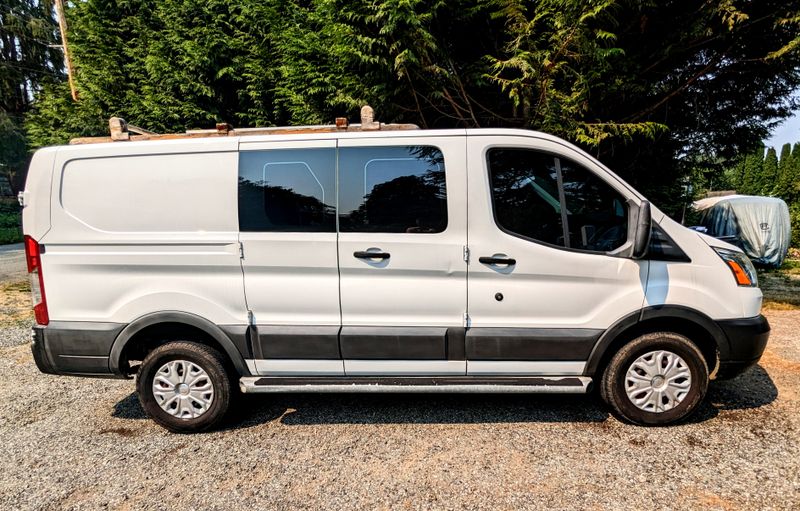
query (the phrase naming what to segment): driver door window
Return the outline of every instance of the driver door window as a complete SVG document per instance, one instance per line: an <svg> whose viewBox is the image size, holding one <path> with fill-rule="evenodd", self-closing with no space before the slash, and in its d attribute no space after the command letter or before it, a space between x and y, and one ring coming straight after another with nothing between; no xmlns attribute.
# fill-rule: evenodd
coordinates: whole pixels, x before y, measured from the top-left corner
<svg viewBox="0 0 800 511"><path fill-rule="evenodd" d="M623 245L627 238L627 203L621 195L593 173L581 166L564 158L529 149L511 148L493 148L488 151L488 159L494 214L498 226L509 234L559 247L596 252L609 252Z"/></svg>

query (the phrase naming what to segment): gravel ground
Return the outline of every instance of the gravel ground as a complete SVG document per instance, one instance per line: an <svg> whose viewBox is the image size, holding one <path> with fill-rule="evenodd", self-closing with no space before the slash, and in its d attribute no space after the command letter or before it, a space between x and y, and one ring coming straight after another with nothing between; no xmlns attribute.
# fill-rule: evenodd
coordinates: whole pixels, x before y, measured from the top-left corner
<svg viewBox="0 0 800 511"><path fill-rule="evenodd" d="M656 429L627 426L610 417L593 396L544 396L296 395L247 397L224 430L190 437L170 434L145 418L129 381L97 380L49 376L38 373L30 355L27 329L0 329L0 478L0 509L238 509L326 508L331 509L622 509L798 509L800 505L800 409L796 382L800 371L800 311L768 311L774 329L771 342L761 364L736 380L714 384L702 409L688 425Z"/></svg>

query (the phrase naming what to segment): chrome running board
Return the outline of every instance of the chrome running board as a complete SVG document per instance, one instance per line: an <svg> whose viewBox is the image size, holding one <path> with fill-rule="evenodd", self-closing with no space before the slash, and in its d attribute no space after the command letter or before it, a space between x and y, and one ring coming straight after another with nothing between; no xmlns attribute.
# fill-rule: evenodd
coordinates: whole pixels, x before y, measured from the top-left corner
<svg viewBox="0 0 800 511"><path fill-rule="evenodd" d="M517 377L371 377L265 377L240 377L240 388L243 393L406 393L514 393L537 394L585 394L591 389L592 379L585 376Z"/></svg>

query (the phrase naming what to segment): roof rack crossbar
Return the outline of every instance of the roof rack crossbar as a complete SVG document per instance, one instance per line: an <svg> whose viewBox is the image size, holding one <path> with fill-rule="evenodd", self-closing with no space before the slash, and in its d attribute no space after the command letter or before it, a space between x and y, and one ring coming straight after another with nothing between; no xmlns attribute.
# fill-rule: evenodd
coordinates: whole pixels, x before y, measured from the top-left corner
<svg viewBox="0 0 800 511"><path fill-rule="evenodd" d="M100 143L112 141L133 141L232 136L316 133L360 131L380 131L415 130L420 128L413 124L385 124L374 120L374 110L366 104L361 110L361 124L349 124L346 118L336 118L335 124L295 126L275 127L234 128L228 123L217 123L214 129L202 129L188 130L183 133L159 134L128 124L122 117L110 117L109 122L110 137L88 137L71 139L70 144L81 144Z"/></svg>

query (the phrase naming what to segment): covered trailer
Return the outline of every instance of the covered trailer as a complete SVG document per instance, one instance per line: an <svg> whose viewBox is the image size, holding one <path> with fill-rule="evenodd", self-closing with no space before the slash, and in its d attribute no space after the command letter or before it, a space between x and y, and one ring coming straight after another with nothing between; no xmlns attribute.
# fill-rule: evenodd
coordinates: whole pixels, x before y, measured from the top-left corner
<svg viewBox="0 0 800 511"><path fill-rule="evenodd" d="M701 213L701 225L706 228L709 235L728 241L738 246L757 264L764 266L779 267L787 254L790 242L791 231L789 210L785 202L779 198L741 195L730 195L719 197L711 197L697 201L692 206Z"/></svg>

